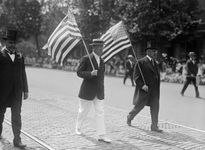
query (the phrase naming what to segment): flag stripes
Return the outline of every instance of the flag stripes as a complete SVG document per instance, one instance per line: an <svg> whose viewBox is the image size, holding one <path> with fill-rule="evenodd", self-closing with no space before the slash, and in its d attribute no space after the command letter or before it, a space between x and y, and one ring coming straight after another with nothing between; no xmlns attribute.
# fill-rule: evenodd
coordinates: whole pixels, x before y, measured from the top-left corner
<svg viewBox="0 0 205 150"><path fill-rule="evenodd" d="M49 55L57 62L63 64L63 62L66 57L73 48L78 44L82 37L82 36L76 22L74 17L69 10L68 13L64 18L59 24L53 32L49 38L46 45L45 44L44 48L48 48L48 55Z"/></svg>
<svg viewBox="0 0 205 150"><path fill-rule="evenodd" d="M115 55L125 49L131 47L131 44L129 39L123 26L123 24L121 20L120 22L110 28L105 34L101 36L101 38L104 42L104 45L102 57L104 60L104 62L106 62L110 59Z"/></svg>

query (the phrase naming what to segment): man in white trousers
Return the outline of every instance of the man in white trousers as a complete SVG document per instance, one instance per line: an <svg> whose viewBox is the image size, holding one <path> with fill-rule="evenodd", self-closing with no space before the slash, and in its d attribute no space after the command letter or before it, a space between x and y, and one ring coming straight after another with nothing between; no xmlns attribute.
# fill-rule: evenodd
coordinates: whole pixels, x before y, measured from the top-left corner
<svg viewBox="0 0 205 150"><path fill-rule="evenodd" d="M83 79L79 93L79 108L75 131L79 136L81 133L81 128L84 122L93 106L94 106L95 114L95 119L98 141L106 142L107 143L111 143L111 140L106 137L106 133L104 119L104 77L105 67L103 59L100 57L102 53L103 49L103 44L104 44L103 40L99 39L93 39L92 47L93 51L90 55L90 56L87 55L82 58L78 67L77 71L77 75ZM92 61L94 68L94 70L92 66L91 61Z"/></svg>

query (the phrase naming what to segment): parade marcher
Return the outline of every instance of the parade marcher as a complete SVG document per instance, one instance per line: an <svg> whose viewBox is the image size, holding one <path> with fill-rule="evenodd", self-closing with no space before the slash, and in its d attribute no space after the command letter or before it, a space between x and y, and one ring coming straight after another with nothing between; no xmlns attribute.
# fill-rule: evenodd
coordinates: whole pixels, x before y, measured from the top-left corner
<svg viewBox="0 0 205 150"><path fill-rule="evenodd" d="M134 85L133 77L134 67L133 56L132 55L128 55L128 57L125 64L125 75L123 80L123 84L127 83L126 82L126 80L129 76L130 77L132 85L133 87Z"/></svg>
<svg viewBox="0 0 205 150"><path fill-rule="evenodd" d="M111 141L110 139L106 137L106 133L104 119L104 77L105 67L103 59L100 57L102 53L104 42L100 39L93 39L92 48L93 52L90 54L90 58L89 60L89 56L88 55L83 57L80 62L79 66L77 70L77 75L82 78L83 78L83 80L79 93L79 108L77 120L76 124L76 128L75 130L76 134L81 134L81 129L83 125L84 121L87 117L89 112L92 108L94 106L95 113L95 117L94 120L96 124L96 128L98 139L98 141L102 141L108 143L112 142ZM95 69L93 70L90 60L93 62L94 67Z"/></svg>
<svg viewBox="0 0 205 150"><path fill-rule="evenodd" d="M193 52L189 52L189 54L188 54L190 58L187 60L186 65L186 77L184 85L181 91L181 95L184 96L184 93L189 84L192 82L195 88L196 97L198 98L199 97L199 93L198 86L196 84L196 78L198 71L198 66L196 62L196 54Z"/></svg>
<svg viewBox="0 0 205 150"><path fill-rule="evenodd" d="M160 132L162 132L162 130L158 128L158 120L159 106L160 86L160 78L159 69L155 60L157 56L157 50L154 48L150 47L145 49L147 55L143 58L138 61L135 66L134 76L134 80L136 84L136 87L134 95L133 102L134 107L129 113L127 117L127 123L130 127L131 126L131 122L134 118L146 105L151 107L150 108L151 118L152 122L151 127L151 131Z"/></svg>
<svg viewBox="0 0 205 150"><path fill-rule="evenodd" d="M21 116L22 98L22 96L24 100L28 98L28 90L27 79L25 70L24 59L21 54L17 52L16 45L17 31L13 29L8 29L6 33L6 36L2 38L5 40L5 47L3 47L0 53L0 72L1 70L0 77L0 130L0 135L2 139L1 133L2 135L2 126L4 118L4 116L7 107L11 107L11 118L12 128L14 136L13 143L15 147L23 148L27 146L23 144L22 144L20 135L22 123L21 122Z"/></svg>

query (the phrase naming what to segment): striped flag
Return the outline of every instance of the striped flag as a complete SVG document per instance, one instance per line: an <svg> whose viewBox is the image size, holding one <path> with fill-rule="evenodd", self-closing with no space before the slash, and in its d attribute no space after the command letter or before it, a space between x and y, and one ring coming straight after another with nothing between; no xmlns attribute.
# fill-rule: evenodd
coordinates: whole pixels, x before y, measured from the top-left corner
<svg viewBox="0 0 205 150"><path fill-rule="evenodd" d="M101 38L104 42L105 44L103 50L102 58L104 59L104 62L106 62L110 59L115 55L123 50L132 46L130 41L123 26L123 22L121 20L120 22L110 28L105 34L101 36Z"/></svg>
<svg viewBox="0 0 205 150"><path fill-rule="evenodd" d="M46 45L42 48L44 49L48 48L48 55L49 55L57 62L62 64L66 57L73 48L78 44L82 37L82 36L78 27L76 21L74 17L70 11L68 11L68 13L64 18L59 24L49 38Z"/></svg>

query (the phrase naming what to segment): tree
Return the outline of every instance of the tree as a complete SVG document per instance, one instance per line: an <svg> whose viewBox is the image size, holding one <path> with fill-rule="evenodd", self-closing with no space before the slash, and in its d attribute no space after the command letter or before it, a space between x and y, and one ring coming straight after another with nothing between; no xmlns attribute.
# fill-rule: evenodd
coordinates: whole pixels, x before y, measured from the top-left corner
<svg viewBox="0 0 205 150"><path fill-rule="evenodd" d="M198 8L198 2L195 0L128 0L126 1L120 1L118 10L116 11L125 22L127 24L132 40L138 40L140 39L146 41L151 41L159 47L160 43L168 42L176 37L181 34L187 33L194 23L192 22L196 22L198 14L201 12Z"/></svg>
<svg viewBox="0 0 205 150"><path fill-rule="evenodd" d="M3 21L2 22L0 26L3 27L11 26L17 28L17 29L19 32L19 36L22 38L27 39L32 36L33 36L36 42L36 48L39 55L40 55L39 45L38 44L38 36L41 32L41 20L42 22L41 15L41 7L40 3L36 0L29 0L31 1L23 0L17 0L19 1L11 0L4 0L1 5L3 9L1 16L0 16Z"/></svg>

